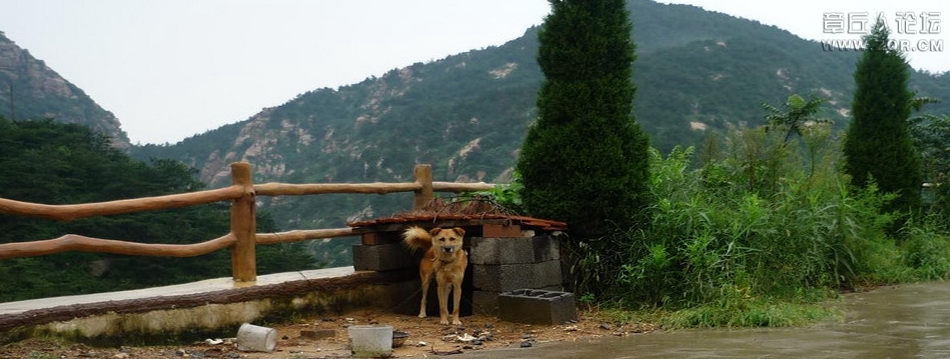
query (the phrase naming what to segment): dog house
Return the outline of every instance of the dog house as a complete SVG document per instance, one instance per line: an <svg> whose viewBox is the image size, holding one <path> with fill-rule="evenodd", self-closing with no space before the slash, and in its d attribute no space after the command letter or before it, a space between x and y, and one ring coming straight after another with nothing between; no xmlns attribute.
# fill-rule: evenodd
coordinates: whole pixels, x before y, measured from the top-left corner
<svg viewBox="0 0 950 359"><path fill-rule="evenodd" d="M455 203L445 204L437 200L420 210L379 219L349 223L361 237L361 243L353 246L353 264L356 271L386 271L402 279L389 291L394 312L410 315L418 314L421 294L418 266L422 253L414 253L401 243L401 234L407 227L415 225L425 228L441 227L445 228L460 227L466 231L463 248L468 252L469 262L462 287L461 316L474 314L499 315L499 296L506 292L528 289L563 291L566 277L561 262L559 235L566 227L566 223L528 217L508 215L490 202L476 199L470 203L461 204ZM426 309L429 316L438 316L439 308L433 279Z"/></svg>

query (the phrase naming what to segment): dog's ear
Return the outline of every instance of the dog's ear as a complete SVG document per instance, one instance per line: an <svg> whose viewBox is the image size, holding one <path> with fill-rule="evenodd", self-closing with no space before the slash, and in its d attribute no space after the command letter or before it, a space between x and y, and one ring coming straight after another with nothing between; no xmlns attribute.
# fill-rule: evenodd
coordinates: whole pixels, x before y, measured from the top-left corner
<svg viewBox="0 0 950 359"><path fill-rule="evenodd" d="M433 228L429 231L430 235L434 237L435 236L442 231L442 228L438 227L434 227L436 228Z"/></svg>
<svg viewBox="0 0 950 359"><path fill-rule="evenodd" d="M464 237L465 233L465 230L459 227L454 227L452 230L458 234L459 236Z"/></svg>

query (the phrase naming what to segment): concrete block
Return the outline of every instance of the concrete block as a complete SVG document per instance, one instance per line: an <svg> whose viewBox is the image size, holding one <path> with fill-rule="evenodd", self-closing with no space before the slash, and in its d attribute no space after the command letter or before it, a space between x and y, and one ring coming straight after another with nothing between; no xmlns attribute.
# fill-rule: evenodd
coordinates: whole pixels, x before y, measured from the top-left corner
<svg viewBox="0 0 950 359"><path fill-rule="evenodd" d="M401 232L372 232L368 233L361 234L361 243L368 246L375 245L381 245L385 244L398 243L402 240L401 236Z"/></svg>
<svg viewBox="0 0 950 359"><path fill-rule="evenodd" d="M492 316L499 316L499 311L498 298L501 292L484 291L474 290L472 294L472 313L474 314ZM551 291L561 291L565 288L560 285L550 286L535 289Z"/></svg>
<svg viewBox="0 0 950 359"><path fill-rule="evenodd" d="M411 268L417 266L422 254L420 250L415 253L400 243L393 243L389 244L375 245L370 246L364 245L353 245L353 265L355 270L360 271L382 271L407 268Z"/></svg>
<svg viewBox="0 0 950 359"><path fill-rule="evenodd" d="M562 282L560 260L551 260L546 262L528 264L472 265L473 287L477 290L493 292L505 292L525 288L540 288L552 286L560 286Z"/></svg>
<svg viewBox="0 0 950 359"><path fill-rule="evenodd" d="M576 320L576 307L573 293L566 292L525 289L520 289L503 293L498 296L499 317L501 320L518 323L552 325L562 324L572 320Z"/></svg>
<svg viewBox="0 0 950 359"><path fill-rule="evenodd" d="M474 264L513 264L536 263L560 259L558 240L550 236L538 236L534 237L503 238L487 237L476 237L472 239L470 262Z"/></svg>
<svg viewBox="0 0 950 359"><path fill-rule="evenodd" d="M378 233L373 232L369 233L365 233L361 235L361 244L369 246L376 245L384 244L381 239L382 239Z"/></svg>

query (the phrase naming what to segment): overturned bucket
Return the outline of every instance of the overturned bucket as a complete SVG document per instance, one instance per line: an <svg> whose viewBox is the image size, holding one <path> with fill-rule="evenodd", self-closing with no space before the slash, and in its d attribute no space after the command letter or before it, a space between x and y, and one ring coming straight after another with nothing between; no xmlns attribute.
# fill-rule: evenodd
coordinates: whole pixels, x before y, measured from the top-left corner
<svg viewBox="0 0 950 359"><path fill-rule="evenodd" d="M238 350L245 351L272 352L275 349L277 334L275 329L271 328L253 325L248 323L244 323L240 327L236 337Z"/></svg>
<svg viewBox="0 0 950 359"><path fill-rule="evenodd" d="M352 353L354 357L363 358L383 358L391 356L392 350L393 330L392 326L355 325L348 327L348 335Z"/></svg>

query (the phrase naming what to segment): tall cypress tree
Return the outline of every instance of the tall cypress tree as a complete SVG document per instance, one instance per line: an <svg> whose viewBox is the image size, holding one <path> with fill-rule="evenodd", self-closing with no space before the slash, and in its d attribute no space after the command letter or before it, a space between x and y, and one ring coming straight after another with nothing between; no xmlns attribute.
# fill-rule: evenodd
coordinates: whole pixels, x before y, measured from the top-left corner
<svg viewBox="0 0 950 359"><path fill-rule="evenodd" d="M865 50L857 65L855 74L856 90L852 106L852 120L849 126L843 149L846 158L845 169L852 178L852 183L858 186L866 186L872 178L882 191L895 193L899 196L887 209L912 210L920 205L920 187L923 180L919 154L914 146L907 121L911 111L913 94L908 88L909 69L904 57L899 51L889 46L889 32L882 19L878 19L870 34L864 37Z"/></svg>
<svg viewBox="0 0 950 359"><path fill-rule="evenodd" d="M632 82L632 64L635 59L629 16L624 0L551 0L552 12L545 20L539 32L538 62L545 77L537 97L538 119L529 130L516 165L523 182L522 199L527 211L534 216L566 221L573 236L581 238L593 238L605 235L613 228L625 230L635 225L637 215L646 204L646 194L649 177L648 139L632 115L635 88Z"/></svg>

